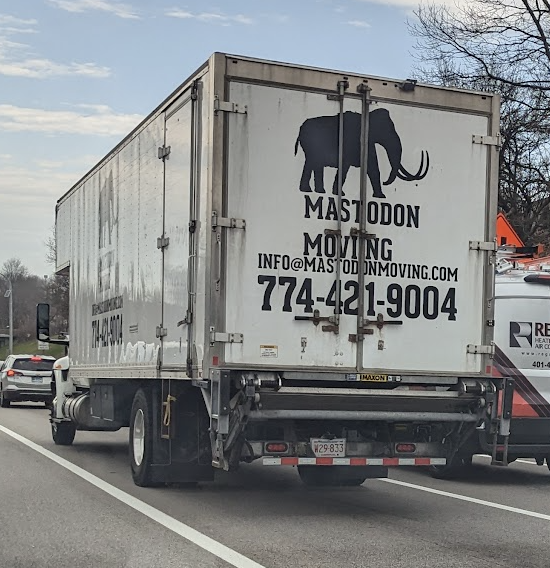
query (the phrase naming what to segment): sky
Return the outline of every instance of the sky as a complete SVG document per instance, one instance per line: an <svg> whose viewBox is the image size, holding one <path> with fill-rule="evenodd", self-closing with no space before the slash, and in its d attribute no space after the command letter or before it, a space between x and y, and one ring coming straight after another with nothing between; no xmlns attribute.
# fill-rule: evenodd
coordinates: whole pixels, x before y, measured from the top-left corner
<svg viewBox="0 0 550 568"><path fill-rule="evenodd" d="M104 0L4 0L0 6L0 268L6 259L18 256L34 275L46 276L55 269L46 263L46 241L54 226L56 201L215 51L398 79L408 78L414 65L413 42L405 22L413 17L418 0L213 0L130 0L123 2Z"/></svg>

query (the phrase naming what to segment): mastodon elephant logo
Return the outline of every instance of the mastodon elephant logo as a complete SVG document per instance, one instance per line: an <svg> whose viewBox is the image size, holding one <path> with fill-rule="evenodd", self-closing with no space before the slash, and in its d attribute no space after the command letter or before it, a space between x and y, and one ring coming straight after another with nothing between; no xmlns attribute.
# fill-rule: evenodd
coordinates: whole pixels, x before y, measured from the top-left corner
<svg viewBox="0 0 550 568"><path fill-rule="evenodd" d="M422 180L427 174L429 167L429 156L427 152L422 151L420 165L417 172L413 174L409 173L402 164L402 146L400 138L390 117L388 110L381 108L370 112L367 163L367 174L372 186L374 198L385 198L381 185L380 172L375 144L379 144L386 151L391 168L388 178L382 185L388 185L394 182L396 178L406 181ZM338 168L338 139L339 115L308 118L301 126L295 146L295 156L300 145L305 153L305 162L300 183L301 192L311 192L310 181L312 173L314 177L314 190L318 193L325 193L323 177L325 167ZM343 122L343 154L342 183L344 185L350 166L360 167L361 155L361 113L345 111ZM338 191L338 171L334 180L332 192L336 195Z"/></svg>

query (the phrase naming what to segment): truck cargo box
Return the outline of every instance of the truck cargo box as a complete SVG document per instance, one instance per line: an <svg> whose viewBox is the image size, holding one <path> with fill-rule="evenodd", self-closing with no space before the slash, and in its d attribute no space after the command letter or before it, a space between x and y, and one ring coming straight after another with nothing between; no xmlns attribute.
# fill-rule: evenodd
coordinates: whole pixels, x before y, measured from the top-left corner
<svg viewBox="0 0 550 568"><path fill-rule="evenodd" d="M215 368L280 371L289 379L309 378L375 382L401 381L404 376L484 376L492 349L492 291L498 155L498 96L216 54L58 201L57 212L57 270L71 270L71 375L76 378L202 377Z"/></svg>

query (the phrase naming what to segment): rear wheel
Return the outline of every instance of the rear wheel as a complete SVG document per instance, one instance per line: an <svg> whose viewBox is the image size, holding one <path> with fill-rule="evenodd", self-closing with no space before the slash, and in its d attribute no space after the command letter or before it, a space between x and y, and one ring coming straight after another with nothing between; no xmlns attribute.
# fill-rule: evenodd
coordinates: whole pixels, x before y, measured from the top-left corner
<svg viewBox="0 0 550 568"><path fill-rule="evenodd" d="M151 462L153 462L153 426L151 402L144 389L139 389L135 394L132 406L130 420L129 447L132 476L135 484L142 487L159 485L153 481Z"/></svg>
<svg viewBox="0 0 550 568"><path fill-rule="evenodd" d="M309 466L298 466L298 473L303 483L308 486L317 487L350 487L359 486L363 484L367 477L360 474L354 471L355 467L339 466Z"/></svg>
<svg viewBox="0 0 550 568"><path fill-rule="evenodd" d="M6 408L10 407L10 402L5 395L1 385L0 386L0 407L2 408Z"/></svg>
<svg viewBox="0 0 550 568"><path fill-rule="evenodd" d="M52 422L51 427L53 440L56 445L67 446L72 445L75 437L76 431L76 425L72 422Z"/></svg>

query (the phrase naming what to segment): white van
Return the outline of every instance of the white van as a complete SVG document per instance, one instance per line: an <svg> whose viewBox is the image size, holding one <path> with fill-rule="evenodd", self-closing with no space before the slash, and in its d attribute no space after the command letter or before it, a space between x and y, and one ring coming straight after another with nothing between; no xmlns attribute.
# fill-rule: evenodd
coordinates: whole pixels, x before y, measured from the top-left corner
<svg viewBox="0 0 550 568"><path fill-rule="evenodd" d="M508 437L497 436L483 428L477 430L461 448L455 459L446 466L430 466L430 473L436 478L451 478L459 476L471 465L473 454L487 454L492 456L494 464L506 465L518 458L534 458L540 466L546 463L550 470L550 265L523 263L537 252L537 247L515 247L505 246L498 249L495 282L494 331L495 351L493 363L493 374L513 379L513 395L501 393L500 413L503 405L512 412Z"/></svg>
<svg viewBox="0 0 550 568"><path fill-rule="evenodd" d="M496 276L495 293L495 340L496 346L495 365L500 374L514 378L514 391L508 451L509 461L519 457L533 457L541 466L545 461L550 469L550 271L532 270L519 267L512 267Z"/></svg>

